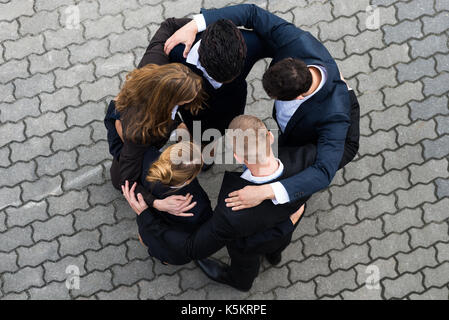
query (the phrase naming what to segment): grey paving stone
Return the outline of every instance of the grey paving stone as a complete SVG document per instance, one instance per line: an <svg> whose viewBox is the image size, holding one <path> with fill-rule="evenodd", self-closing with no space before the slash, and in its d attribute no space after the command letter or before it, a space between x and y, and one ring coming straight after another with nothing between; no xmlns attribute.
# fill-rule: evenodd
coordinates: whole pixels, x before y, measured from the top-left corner
<svg viewBox="0 0 449 320"><path fill-rule="evenodd" d="M402 20L406 19L413 20L424 15L433 15L434 13L433 3L429 1L421 0L415 0L407 3L402 2L398 2L396 5L398 10L398 19Z"/></svg>
<svg viewBox="0 0 449 320"><path fill-rule="evenodd" d="M421 102L412 102L409 104L411 109L411 116L412 120L421 119L425 120L430 119L434 116L438 114L449 114L448 102L448 98L444 96L441 97L430 97L426 99Z"/></svg>
<svg viewBox="0 0 449 320"><path fill-rule="evenodd" d="M29 64L27 60L23 59L25 60L12 60L5 63L2 63L0 66L1 75L0 76L0 82L5 83L6 83L12 80L12 79L28 77L29 76L28 69Z"/></svg>
<svg viewBox="0 0 449 320"><path fill-rule="evenodd" d="M408 126L398 126L396 129L398 133L398 141L400 145L409 144L415 144L421 140L425 138L430 139L434 139L437 137L435 121L432 120L428 121L418 121Z"/></svg>
<svg viewBox="0 0 449 320"><path fill-rule="evenodd" d="M387 106L394 105L401 106L411 101L416 100L422 100L424 97L423 93L423 85L419 82L412 83L406 82L394 88L387 88L383 89L385 96L385 102ZM404 119L400 117L402 116L398 116L399 119ZM425 89L424 94L426 94Z"/></svg>
<svg viewBox="0 0 449 320"><path fill-rule="evenodd" d="M39 265L43 262L48 260L51 261L55 261L59 258L58 251L58 244L56 241L50 242L44 242L42 241L33 246L28 248L22 247L17 249L18 255L18 263L21 268L27 266L35 267Z"/></svg>
<svg viewBox="0 0 449 320"><path fill-rule="evenodd" d="M291 286L286 288L277 288L274 290L276 297L280 300L316 300L315 290L316 286L314 282L311 281L306 283L298 282Z"/></svg>
<svg viewBox="0 0 449 320"><path fill-rule="evenodd" d="M437 117L436 118L437 126L437 130L438 134L442 135L446 133L449 133L449 117L439 116Z"/></svg>
<svg viewBox="0 0 449 320"><path fill-rule="evenodd" d="M373 238L381 238L385 235L382 230L382 221L379 219L375 220L365 220L356 225L348 225L343 227L343 232L344 236L343 240L346 245L353 244L361 244Z"/></svg>
<svg viewBox="0 0 449 320"><path fill-rule="evenodd" d="M115 96L118 91L119 93L119 82L117 78L102 78L92 83L83 83L80 85L81 93L81 99L83 102L92 101L97 101L107 96Z"/></svg>
<svg viewBox="0 0 449 320"><path fill-rule="evenodd" d="M23 98L16 101L10 104L1 104L0 107L1 114L0 115L0 120L2 123L10 121L12 122L16 122L28 116L40 116L39 105L39 100L36 98Z"/></svg>
<svg viewBox="0 0 449 320"><path fill-rule="evenodd" d="M434 33L434 34L438 34L444 32L449 29L449 13L447 12L441 12L436 15L432 17L424 17L422 18L423 24L423 29L425 34Z"/></svg>
<svg viewBox="0 0 449 320"><path fill-rule="evenodd" d="M71 291L73 296L78 297L82 296L84 297L88 297L95 293L103 290L105 291L109 291L113 289L113 286L111 282L112 276L111 271L108 270L104 272L95 271L85 276L80 278L80 289Z"/></svg>
<svg viewBox="0 0 449 320"><path fill-rule="evenodd" d="M48 30L43 33L45 38L45 47L48 49L62 49L72 44L78 44L83 43L84 39L83 36L83 32L82 28L74 29L76 28L63 28L56 31Z"/></svg>
<svg viewBox="0 0 449 320"><path fill-rule="evenodd" d="M65 215L77 209L86 209L90 207L87 201L88 197L88 194L86 190L81 191L72 191L64 193L61 197L49 197L47 201L48 201L49 205L48 212L51 216L56 215Z"/></svg>
<svg viewBox="0 0 449 320"><path fill-rule="evenodd" d="M6 209L7 218L9 226L13 227L14 226L25 226L30 223L36 220L44 221L48 219L47 210L47 204L44 200L39 202L29 202L25 205L18 208L10 208Z"/></svg>
<svg viewBox="0 0 449 320"><path fill-rule="evenodd" d="M441 158L447 156L448 153L449 155L449 135L444 135L435 140L424 140L422 144L423 144L424 148L424 156L426 159L435 158Z"/></svg>
<svg viewBox="0 0 449 320"><path fill-rule="evenodd" d="M436 182L437 190L437 195L439 199L449 195L449 179L438 179L434 182Z"/></svg>
<svg viewBox="0 0 449 320"><path fill-rule="evenodd" d="M106 0L99 0L99 13L102 15L113 15L118 14L125 10L126 9L135 9L139 7L139 5L136 0L132 0L125 2L125 3L119 0L108 1Z"/></svg>
<svg viewBox="0 0 449 320"><path fill-rule="evenodd" d="M99 5L97 2L93 2L89 0L80 0L76 2L76 7L79 12L79 18L80 22L89 19L93 20L98 19L100 15L98 11ZM60 21L61 25L65 26L73 24L72 18L73 14L73 7L63 6L58 9L60 16Z"/></svg>
<svg viewBox="0 0 449 320"><path fill-rule="evenodd" d="M447 88L445 87L444 83L448 83L446 82L449 81L449 73L443 73L434 78L425 78L423 79L424 87L424 94L427 95L441 95L445 93Z"/></svg>
<svg viewBox="0 0 449 320"><path fill-rule="evenodd" d="M15 293L10 293L5 295L1 297L1 300L6 301L26 300L28 300L28 297L26 293L24 292L20 293L17 294Z"/></svg>
<svg viewBox="0 0 449 320"><path fill-rule="evenodd" d="M342 269L346 270L359 263L367 263L371 260L368 255L369 250L368 246L365 244L360 246L356 245L351 245L347 247L341 251L334 250L329 252L330 259L330 266L332 270L337 270Z"/></svg>
<svg viewBox="0 0 449 320"><path fill-rule="evenodd" d="M304 217L301 221L301 226L296 233L297 233L299 238L303 237L304 235L308 235L312 236L318 234L318 232L316 228L316 217L312 216L310 217L304 216Z"/></svg>
<svg viewBox="0 0 449 320"><path fill-rule="evenodd" d="M438 54L434 56L436 61L437 61L437 66L436 68L438 72L447 71L449 71L449 55L443 54Z"/></svg>
<svg viewBox="0 0 449 320"><path fill-rule="evenodd" d="M111 183L107 183L101 186L89 186L88 188L90 195L89 200L92 205L102 204L106 204L116 199L118 199L122 197L122 196L121 192L117 190L113 187Z"/></svg>
<svg viewBox="0 0 449 320"><path fill-rule="evenodd" d="M22 162L18 162L7 168L0 168L0 175L2 179L0 186L6 186L10 187L14 186L23 181L35 181L37 178L35 172L36 166L34 162L30 162L26 163Z"/></svg>
<svg viewBox="0 0 449 320"><path fill-rule="evenodd" d="M418 164L425 162L422 155L423 149L421 145L409 146L407 145L393 151L384 151L382 154L385 160L384 165L387 170L396 169L402 169L414 163Z"/></svg>
<svg viewBox="0 0 449 320"><path fill-rule="evenodd" d="M338 271L326 277L321 276L316 279L317 287L316 291L318 296L329 295L336 295L344 289L353 289L357 288L356 281L355 283L356 274L354 270L350 270L348 271Z"/></svg>
<svg viewBox="0 0 449 320"><path fill-rule="evenodd" d="M333 20L331 12L331 5L328 3L312 3L310 6L303 8L298 7L293 10L293 13L296 18L295 21L295 25L300 26L310 26L320 21L329 21Z"/></svg>
<svg viewBox="0 0 449 320"><path fill-rule="evenodd" d="M346 78L350 78L357 74L361 72L364 73L368 73L373 72L369 65L369 59L370 61L369 55L365 54L363 55L352 55L349 57L345 57L344 60L338 62L339 67Z"/></svg>
<svg viewBox="0 0 449 320"><path fill-rule="evenodd" d="M382 88L387 86L394 87L397 85L396 76L396 71L392 68L388 69L379 69L372 72L368 74L361 74L356 77L359 81L359 90L363 92L368 91L376 91Z"/></svg>
<svg viewBox="0 0 449 320"><path fill-rule="evenodd" d="M357 274L357 284L361 285L370 290L377 290L372 287L377 284L381 285L381 280L387 278L397 278L398 275L397 270L397 261L393 258L388 259L378 259L369 263L364 265L360 264L355 267Z"/></svg>
<svg viewBox="0 0 449 320"><path fill-rule="evenodd" d="M123 286L113 290L114 291L106 292L100 292L95 295L101 300L138 300L139 289L136 284L135 286L129 287Z"/></svg>
<svg viewBox="0 0 449 320"><path fill-rule="evenodd" d="M32 97L42 92L48 92L50 93L54 91L54 87L53 82L54 82L54 78L53 74L48 74L44 75L40 74L35 74L37 75L32 76L27 79L17 79L13 82L16 88L15 92L15 96L19 98L24 97Z"/></svg>
<svg viewBox="0 0 449 320"><path fill-rule="evenodd" d="M93 39L80 45L72 45L68 47L70 54L70 59L69 57L71 63L86 63L92 60L97 57L106 57L109 55L108 48L109 43L107 39L97 40Z"/></svg>
<svg viewBox="0 0 449 320"><path fill-rule="evenodd" d="M331 230L335 230L339 229L342 225L347 224L354 224L358 221L356 215L356 209L354 204L349 206L339 206L329 211L322 211L318 213L317 227L322 231L327 229Z"/></svg>
<svg viewBox="0 0 449 320"><path fill-rule="evenodd" d="M79 64L65 70L59 69L55 71L56 79L55 83L57 88L66 87L73 87L78 84L82 82L92 82L95 78L93 73L94 71L94 64L81 65L83 64Z"/></svg>
<svg viewBox="0 0 449 320"><path fill-rule="evenodd" d="M64 131L67 127L65 123L65 114L61 112L57 113L50 112L44 114L38 118L29 118L25 119L26 127L26 134L28 137L35 136L42 136L46 135L51 132L56 131Z"/></svg>
<svg viewBox="0 0 449 320"><path fill-rule="evenodd" d="M446 35L439 35L441 36L434 35L430 35L421 40L411 40L409 41L411 48L411 54L412 58L423 57L429 57L433 55L438 52L439 53L445 53L449 51L447 43L448 39Z"/></svg>
<svg viewBox="0 0 449 320"><path fill-rule="evenodd" d="M373 239L368 242L371 248L370 255L373 259L382 258L388 258L395 254L399 252L409 252L410 250L409 243L408 245L409 238L408 234L404 233L399 235L397 234L391 234L386 237L382 239Z"/></svg>
<svg viewBox="0 0 449 320"><path fill-rule="evenodd" d="M13 84L11 83L9 83L5 85L0 85L0 98L4 103L9 102L13 102L14 100L13 94L14 88ZM0 50L0 56L1 54L1 48Z"/></svg>
<svg viewBox="0 0 449 320"><path fill-rule="evenodd" d="M387 299L395 298L400 299L407 295L411 292L423 292L424 288L422 284L422 275L419 273L415 274L405 274L394 280L387 279L383 281L384 290L384 294Z"/></svg>
<svg viewBox="0 0 449 320"><path fill-rule="evenodd" d="M161 23L163 20L162 11L163 13L163 7L160 5L154 6L149 9L145 7L141 7L140 9L134 10L125 10L125 16L124 25L126 29L137 28L142 28L152 23ZM166 5L165 17L172 17L169 12L170 8L168 10ZM177 8L179 4L173 3ZM199 8L201 6L192 6L195 8ZM181 17L184 15L176 15L176 17Z"/></svg>
<svg viewBox="0 0 449 320"><path fill-rule="evenodd" d="M95 21L88 20L83 22L85 29L85 34L88 39L93 38L100 39L111 33L121 33L124 31L122 26L123 20L123 16L119 15L113 16L105 16Z"/></svg>
<svg viewBox="0 0 449 320"><path fill-rule="evenodd" d="M345 167L344 177L348 181L355 179L358 180L363 180L368 176L372 174L380 174L384 173L384 169L382 167L383 158L380 155L378 156L364 156L364 157L351 162Z"/></svg>
<svg viewBox="0 0 449 320"><path fill-rule="evenodd" d="M449 245L446 243L439 243L435 245L435 247L437 251L437 260L441 263L445 261L449 261Z"/></svg>
<svg viewBox="0 0 449 320"><path fill-rule="evenodd" d="M75 267L78 268L79 274L81 276L85 275L86 271L84 266L85 264L85 258L82 256L72 257L74 256L69 256L54 262L46 261L43 265L45 272L45 280L47 283L55 281L60 282L65 282L69 277L71 273L71 269Z"/></svg>
<svg viewBox="0 0 449 320"><path fill-rule="evenodd" d="M10 153L10 152L9 148L5 147L0 149L0 166L5 167L9 166L11 163L9 159Z"/></svg>
<svg viewBox="0 0 449 320"><path fill-rule="evenodd" d="M70 152L60 151L48 157L40 157L36 158L37 168L37 173L39 176L50 175L52 176L62 171L62 170L75 169L77 168L76 160L77 154L73 151Z"/></svg>
<svg viewBox="0 0 449 320"><path fill-rule="evenodd" d="M63 194L61 187L62 179L58 176L52 178L48 177L44 177L35 182L26 182L22 183L23 192L23 196L22 196L25 201L33 200L35 201L39 201L49 196L55 196Z"/></svg>
<svg viewBox="0 0 449 320"><path fill-rule="evenodd" d="M136 30L132 29L124 34L113 34L109 36L109 47L112 53L121 52L128 53L130 49L139 48L146 48L149 43L149 37L147 29L140 29ZM105 57L110 55L106 52Z"/></svg>
<svg viewBox="0 0 449 320"><path fill-rule="evenodd" d="M382 300L381 292L380 288L379 290L373 289L369 289L365 286L353 291L348 291L350 290L344 291L340 295L346 300Z"/></svg>
<svg viewBox="0 0 449 320"><path fill-rule="evenodd" d="M19 38L18 29L19 26L17 20L13 20L15 21L8 22L4 21L0 22L0 38L3 40L15 40Z"/></svg>
<svg viewBox="0 0 449 320"><path fill-rule="evenodd" d="M5 50L4 57L8 60L13 58L16 59L21 59L32 53L39 54L46 52L43 46L44 40L41 34L35 36L26 36L14 41L9 40L3 42Z"/></svg>
<svg viewBox="0 0 449 320"><path fill-rule="evenodd" d="M287 264L290 270L290 274L289 278L291 282L295 283L299 281L303 282L307 282L315 278L319 275L327 275L331 273L329 266L329 258L326 256L318 257L310 257L303 261L299 262L293 261Z"/></svg>
<svg viewBox="0 0 449 320"><path fill-rule="evenodd" d="M382 7L378 6L376 9L378 10L379 26L392 25L396 25L398 22L396 15L396 9L394 6ZM364 12L360 12L356 15L359 21L358 28L362 31L369 29L377 29L375 22L377 22L372 20L373 16L372 11L365 10Z"/></svg>
<svg viewBox="0 0 449 320"><path fill-rule="evenodd" d="M414 273L425 267L435 267L438 263L436 260L436 251L433 247L425 249L423 248L419 248L407 254L401 253L397 254L396 258L398 262L398 271L401 273L409 272Z"/></svg>
<svg viewBox="0 0 449 320"><path fill-rule="evenodd" d="M415 293L410 295L409 298L412 300L447 300L449 297L449 290L446 286L442 288L432 288L424 293L418 294Z"/></svg>
<svg viewBox="0 0 449 320"><path fill-rule="evenodd" d="M135 221L131 220L123 220L118 223L112 226L105 225L100 227L101 233L101 242L103 245L112 244L119 244L126 241L130 239L138 239L137 226Z"/></svg>
<svg viewBox="0 0 449 320"><path fill-rule="evenodd" d="M359 199L370 199L369 189L369 185L368 181L352 181L345 185L341 187L337 186L333 186L330 190L331 190L332 198L331 202L334 205L342 204L347 205Z"/></svg>
<svg viewBox="0 0 449 320"><path fill-rule="evenodd" d="M54 282L41 288L31 288L29 291L31 301L32 300L70 300L69 291L64 283L60 283Z"/></svg>
<svg viewBox="0 0 449 320"><path fill-rule="evenodd" d="M361 117L360 122L360 134L364 136L368 136L372 134L373 132L371 128L371 118L367 115L363 116L365 117Z"/></svg>
<svg viewBox="0 0 449 320"><path fill-rule="evenodd" d="M3 275L3 289L5 293L14 292L20 292L24 290L33 286L39 287L44 285L43 276L43 270L41 266L34 268L27 267L20 270L14 274L7 273Z"/></svg>
<svg viewBox="0 0 449 320"><path fill-rule="evenodd" d="M126 254L126 245L115 246L111 245L105 247L98 251L88 251L84 254L87 260L86 267L89 272L96 270L103 271L108 269L112 266L119 264L119 265L123 265L127 263Z"/></svg>
<svg viewBox="0 0 449 320"><path fill-rule="evenodd" d="M78 230L86 229L87 230L92 230L104 224L112 225L116 222L114 216L115 210L112 205L105 206L100 205L85 211L78 210L73 213L75 220L75 228Z"/></svg>
<svg viewBox="0 0 449 320"><path fill-rule="evenodd" d="M368 6L370 5L370 1L368 0L357 1L355 4L354 2L347 0L343 0L335 3L333 7L333 12L335 16L351 16L360 11L365 11Z"/></svg>
<svg viewBox="0 0 449 320"><path fill-rule="evenodd" d="M315 255L321 255L327 252L332 249L339 249L343 248L342 235L341 231L330 232L332 231L326 231L314 237L306 236L303 238L304 248L304 253L306 256Z"/></svg>
<svg viewBox="0 0 449 320"><path fill-rule="evenodd" d="M330 22L323 22L319 23L319 27L321 31L320 37L322 41L329 40L338 40L347 35L355 35L359 33L357 29L357 19L354 17L342 17Z"/></svg>
<svg viewBox="0 0 449 320"><path fill-rule="evenodd" d="M446 262L435 268L426 268L423 270L424 278L424 285L428 288L433 286L440 287L446 284L447 284L447 280L449 277L449 262Z"/></svg>
<svg viewBox="0 0 449 320"><path fill-rule="evenodd" d="M397 204L399 208L413 208L422 203L427 202L433 202L437 200L435 196L435 189L433 184L424 185L420 184L413 187L408 190L399 190L395 192L398 197L398 202Z"/></svg>
<svg viewBox="0 0 449 320"><path fill-rule="evenodd" d="M51 140L47 137L38 138L40 137L34 137L29 139L22 143L13 142L10 146L11 148L11 160L15 162L16 161L28 161L40 155L44 156L48 156L51 154L50 145Z"/></svg>
<svg viewBox="0 0 449 320"><path fill-rule="evenodd" d="M422 247L427 247L439 241L445 242L449 241L448 226L447 224L430 223L421 229L414 228L409 230L410 235L411 239L410 243L413 248Z"/></svg>
<svg viewBox="0 0 449 320"><path fill-rule="evenodd" d="M350 55L351 53L361 54L366 52L374 48L380 49L384 47L382 40L382 34L379 30L375 31L367 30L355 36L350 35L343 37L346 44L346 53Z"/></svg>
<svg viewBox="0 0 449 320"><path fill-rule="evenodd" d="M102 140L106 140L107 138L107 131L104 125L104 122L102 121L95 121L91 124L92 130L93 128L92 139L96 142Z"/></svg>
<svg viewBox="0 0 449 320"><path fill-rule="evenodd" d="M163 275L158 277L151 281L145 281L139 282L140 292L140 299L149 300L156 300L161 298L169 294L176 295L182 292L179 286L180 276L176 274L173 276L169 276Z"/></svg>
<svg viewBox="0 0 449 320"><path fill-rule="evenodd" d="M422 38L423 34L421 30L422 28L422 22L419 20L411 21L405 20L394 26L387 25L382 28L385 34L384 39L387 45L394 43L402 43L412 38L418 39ZM413 53L414 39L410 41L412 50Z"/></svg>
<svg viewBox="0 0 449 320"><path fill-rule="evenodd" d="M64 190L76 189L80 190L89 185L96 184L100 184L104 183L103 174L103 168L99 165L95 166L85 166L78 170L74 171L64 171L62 174L64 180L63 185Z"/></svg>
<svg viewBox="0 0 449 320"><path fill-rule="evenodd" d="M181 278L180 285L182 290L184 291L189 289L193 289L195 290L203 287L207 284L212 283L207 277L200 269L196 268L192 270L190 269L183 269L179 271L179 274Z"/></svg>
<svg viewBox="0 0 449 320"><path fill-rule="evenodd" d="M94 74L98 77L107 76L105 77L110 77L124 71L132 71L134 68L134 56L129 53L119 53L105 59L103 58L99 58L95 60L96 69Z"/></svg>
<svg viewBox="0 0 449 320"><path fill-rule="evenodd" d="M431 58L426 59L424 58L418 58L406 64L402 63L397 64L396 67L398 71L397 75L400 82L411 81L415 81L425 76L432 77L436 75L435 66L435 60Z"/></svg>
<svg viewBox="0 0 449 320"><path fill-rule="evenodd" d="M385 150L392 150L397 148L396 139L396 133L393 131L384 132L386 131L379 131L368 137L360 137L360 144L359 155L375 155L382 151L385 153L384 149Z"/></svg>
<svg viewBox="0 0 449 320"><path fill-rule="evenodd" d="M67 106L74 105L79 105L79 89L75 87L76 88L63 88L58 90L51 94L46 93L42 93L40 96L41 103L40 107L43 112L50 111L57 112L61 110Z"/></svg>
<svg viewBox="0 0 449 320"><path fill-rule="evenodd" d="M33 223L33 228L34 230L33 237L35 241L45 240L47 241L52 240L61 235L69 235L73 234L74 230L72 225L73 223L73 218L70 216L61 217L63 216L58 216L50 219L44 222L37 221Z"/></svg>
<svg viewBox="0 0 449 320"><path fill-rule="evenodd" d="M48 29L52 29L54 30L59 28L59 21L58 16L59 18L58 12L54 11L52 12L39 12L31 16L23 16L18 19L20 23L20 33L23 35L31 34L34 35L39 34Z"/></svg>
<svg viewBox="0 0 449 320"><path fill-rule="evenodd" d="M95 120L103 120L105 115L105 105L102 103L96 103L90 102L83 105L75 107L69 107L66 110L68 127L77 125L78 126L83 126Z"/></svg>
<svg viewBox="0 0 449 320"><path fill-rule="evenodd" d="M51 133L52 141L52 148L54 151L65 150L70 150L80 145L90 145L92 142L90 138L91 133L91 129L88 127L81 128L77 127L73 127L62 133L57 132Z"/></svg>
<svg viewBox="0 0 449 320"><path fill-rule="evenodd" d="M415 165L410 166L411 177L411 181L413 184L422 183L427 183L439 177L442 178L449 178L448 163L448 159L442 159L440 160L431 160L419 166Z"/></svg>
<svg viewBox="0 0 449 320"><path fill-rule="evenodd" d="M399 45L393 44L384 49L380 50L371 50L370 53L372 59L371 63L374 68L383 67L389 67L396 64L400 62L406 62L410 61L409 52L409 47L406 43Z"/></svg>
<svg viewBox="0 0 449 320"><path fill-rule="evenodd" d="M289 270L287 266L282 266L284 267L269 268L260 273L260 274L254 281L253 286L251 291L258 293L264 293L269 292L273 290L273 288L280 287L285 287L290 285L290 281L288 280L289 276ZM210 293L209 295L211 299L213 299Z"/></svg>
<svg viewBox="0 0 449 320"><path fill-rule="evenodd" d="M440 0L442 1L438 1L435 3L435 7L437 11L444 10L449 10L449 2L446 0Z"/></svg>
<svg viewBox="0 0 449 320"><path fill-rule="evenodd" d="M50 11L62 6L66 5L70 5L74 4L74 1L72 0L57 0L49 2L50 1L42 0L36 0L36 2L35 6L38 11L43 10Z"/></svg>
<svg viewBox="0 0 449 320"><path fill-rule="evenodd" d="M389 194L393 191L397 189L408 189L411 185L409 181L409 172L406 170L399 171L397 170L391 170L386 174L382 176L371 176L369 179L371 183L371 191L375 194Z"/></svg>
<svg viewBox="0 0 449 320"><path fill-rule="evenodd" d="M78 254L87 250L97 250L101 248L101 246L99 242L99 238L100 234L98 230L92 231L82 231L72 236L62 236L59 238L60 246L60 252L62 256L69 254L74 255L78 255Z"/></svg>
<svg viewBox="0 0 449 320"><path fill-rule="evenodd" d="M380 112L375 111L370 114L371 120L371 126L374 131L381 130L389 130L395 126L399 124L404 124L406 125L410 123L410 119L408 118L409 110L401 104L401 106L395 107L397 106L392 107ZM388 105L398 105L394 102L389 100L392 95L390 91L386 89L385 91L386 101L389 101Z"/></svg>
<svg viewBox="0 0 449 320"><path fill-rule="evenodd" d="M357 208L358 206L358 211L357 215L360 220L366 219L367 218L374 219L386 213L394 213L397 211L395 207L395 199L394 195L379 195L367 201L363 200L356 202Z"/></svg>
<svg viewBox="0 0 449 320"><path fill-rule="evenodd" d="M0 188L0 209L7 208L5 207L12 206L19 206L22 202L20 198L22 192L20 188L18 186L13 188L5 187Z"/></svg>
<svg viewBox="0 0 449 320"><path fill-rule="evenodd" d="M154 279L154 274L152 270L152 266L153 264L151 260L145 261L135 260L124 266L114 266L112 269L113 277L112 281L115 286L120 285L131 285L137 282L142 279L149 280Z"/></svg>
<svg viewBox="0 0 449 320"><path fill-rule="evenodd" d="M344 59L346 56L344 49L345 44L344 44L343 40L338 40L340 41L326 41L323 43L330 53L332 57L333 57L336 59Z"/></svg>
<svg viewBox="0 0 449 320"><path fill-rule="evenodd" d="M414 209L405 209L393 214L387 214L382 217L384 221L384 229L387 234L394 232L397 233L401 233L408 229L412 227L416 227L421 228L424 224L422 217L422 209L418 208Z"/></svg>
<svg viewBox="0 0 449 320"><path fill-rule="evenodd" d="M147 248L143 245L137 240L131 239L126 242L127 248L127 258L130 260L136 260L134 259L144 260L148 258L148 255ZM156 267L157 265L161 265L159 263L155 265L155 271L156 275L160 275ZM165 269L168 267L164 265ZM179 270L175 270L175 272L177 271Z"/></svg>
<svg viewBox="0 0 449 320"><path fill-rule="evenodd" d="M19 268L16 262L17 258L17 254L15 252L12 252L8 253L0 253L0 270L2 273L7 272L14 272L18 270Z"/></svg>

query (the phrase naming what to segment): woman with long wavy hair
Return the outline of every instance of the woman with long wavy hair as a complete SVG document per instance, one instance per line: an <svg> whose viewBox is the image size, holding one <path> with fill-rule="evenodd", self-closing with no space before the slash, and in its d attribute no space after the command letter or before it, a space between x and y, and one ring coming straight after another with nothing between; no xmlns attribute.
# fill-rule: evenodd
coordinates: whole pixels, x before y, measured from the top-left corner
<svg viewBox="0 0 449 320"><path fill-rule="evenodd" d="M108 130L108 139L110 151L114 158L111 168L111 178L113 184L118 190L126 180L133 182L139 182L141 177L143 157L146 151L150 148L157 151L165 145L169 139L172 132L177 128L182 126L182 121L177 112L179 107L186 108L193 114L197 113L201 108L203 97L201 78L184 65L176 63L161 65L150 64L129 73L123 87L117 97L110 103L105 120L105 124ZM181 206L187 206L186 197L175 196L162 200L158 200L138 183L137 191L142 193L147 203L162 211L183 215Z"/></svg>

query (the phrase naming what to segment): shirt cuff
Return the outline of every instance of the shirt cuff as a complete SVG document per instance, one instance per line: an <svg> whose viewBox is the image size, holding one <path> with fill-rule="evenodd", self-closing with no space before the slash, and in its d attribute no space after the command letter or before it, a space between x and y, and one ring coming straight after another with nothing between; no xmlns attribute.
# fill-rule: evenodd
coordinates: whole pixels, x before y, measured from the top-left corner
<svg viewBox="0 0 449 320"><path fill-rule="evenodd" d="M283 185L279 182L275 182L270 184L275 195L275 199L272 200L272 201L275 205L282 204L289 202L290 202L290 199L287 191Z"/></svg>
<svg viewBox="0 0 449 320"><path fill-rule="evenodd" d="M207 26L206 27L206 22L203 14L198 14L193 16L193 20L196 22L198 30L198 33L205 31Z"/></svg>

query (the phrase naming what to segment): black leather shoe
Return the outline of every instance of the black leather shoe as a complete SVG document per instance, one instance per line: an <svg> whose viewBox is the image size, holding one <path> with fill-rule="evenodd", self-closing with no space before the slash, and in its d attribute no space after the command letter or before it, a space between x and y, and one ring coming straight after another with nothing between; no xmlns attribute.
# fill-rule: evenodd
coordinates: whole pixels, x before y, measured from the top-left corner
<svg viewBox="0 0 449 320"><path fill-rule="evenodd" d="M281 262L282 258L281 252L277 254L273 255L268 254L265 256L267 260L270 264L274 266L279 264Z"/></svg>
<svg viewBox="0 0 449 320"><path fill-rule="evenodd" d="M215 281L232 287L238 290L248 292L250 288L241 288L235 285L230 279L228 273L229 266L217 260L212 259L208 258L209 259L196 260L195 263L206 275L210 279Z"/></svg>

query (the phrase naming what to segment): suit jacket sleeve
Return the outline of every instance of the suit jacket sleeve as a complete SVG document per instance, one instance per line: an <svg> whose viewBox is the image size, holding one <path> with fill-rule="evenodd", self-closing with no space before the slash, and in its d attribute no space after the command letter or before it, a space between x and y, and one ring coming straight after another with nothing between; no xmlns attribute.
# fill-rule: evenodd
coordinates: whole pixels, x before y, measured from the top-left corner
<svg viewBox="0 0 449 320"><path fill-rule="evenodd" d="M208 257L222 248L229 242L234 239L234 233L232 228L220 214L214 213L213 217L203 224L193 233L185 232L173 229L167 224L156 214L151 209L147 209L138 216L137 221L139 228L139 232L146 231L158 236L171 249L184 255L193 260L203 259Z"/></svg>
<svg viewBox="0 0 449 320"><path fill-rule="evenodd" d="M164 45L166 41L170 36L180 28L192 20L184 18L182 19L169 18L163 22L151 40L149 45L143 57L138 66L140 68L148 64L155 64L162 65L170 63L169 57L165 54L164 49Z"/></svg>

